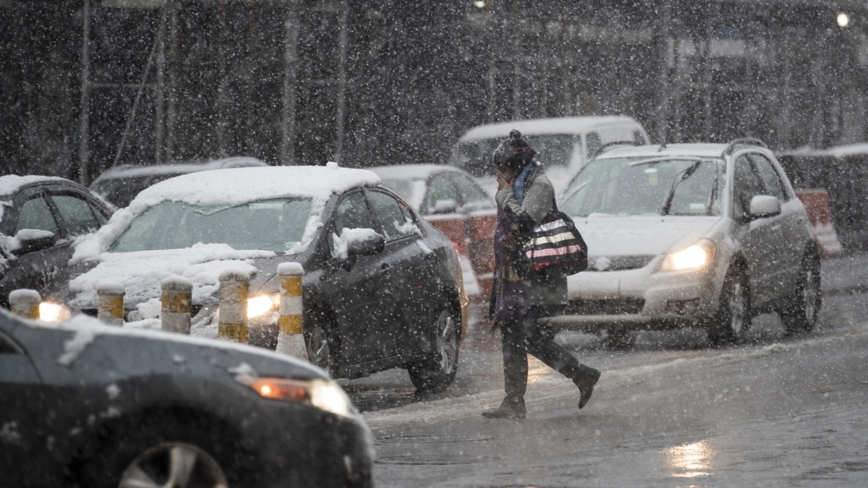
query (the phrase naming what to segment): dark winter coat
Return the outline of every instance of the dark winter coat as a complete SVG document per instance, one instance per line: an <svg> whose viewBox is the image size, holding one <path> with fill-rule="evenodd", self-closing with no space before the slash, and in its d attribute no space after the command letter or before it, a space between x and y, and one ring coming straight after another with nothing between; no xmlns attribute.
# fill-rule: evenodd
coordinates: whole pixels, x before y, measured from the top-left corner
<svg viewBox="0 0 868 488"><path fill-rule="evenodd" d="M524 191L522 203L516 198L513 186L506 187L498 191L495 198L498 205L498 228L500 232L496 232L495 239L501 242L495 242L496 254L500 254L497 265L496 274L497 285L492 292L496 294L504 282L510 281L510 274L514 275L515 263L511 262L509 249L517 233L519 242L525 240L536 226L556 207L554 189L546 175L544 166L540 162L533 161L527 164L534 165L523 186ZM547 309L567 304L567 281L564 275L531 274L521 278L526 306L541 306Z"/></svg>

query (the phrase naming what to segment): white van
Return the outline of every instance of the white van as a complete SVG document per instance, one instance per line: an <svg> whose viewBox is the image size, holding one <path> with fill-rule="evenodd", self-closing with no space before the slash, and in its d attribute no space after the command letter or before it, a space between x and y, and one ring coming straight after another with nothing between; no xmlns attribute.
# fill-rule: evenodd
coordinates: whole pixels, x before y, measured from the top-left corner
<svg viewBox="0 0 868 488"><path fill-rule="evenodd" d="M624 116L581 116L571 117L526 120L484 125L473 128L462 136L453 149L449 164L463 169L476 177L482 186L492 194L496 193L496 182L490 160L492 152L508 135L515 128L537 152L536 158L545 164L547 173L558 193L595 152L604 145L615 142L631 142L638 145L649 144L649 138L643 126L633 118Z"/></svg>

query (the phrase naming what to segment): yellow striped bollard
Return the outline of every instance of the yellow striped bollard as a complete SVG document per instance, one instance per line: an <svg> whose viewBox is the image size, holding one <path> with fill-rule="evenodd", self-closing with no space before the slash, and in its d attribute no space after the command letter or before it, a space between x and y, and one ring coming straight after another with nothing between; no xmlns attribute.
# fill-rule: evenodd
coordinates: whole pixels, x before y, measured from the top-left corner
<svg viewBox="0 0 868 488"><path fill-rule="evenodd" d="M180 333L190 335L192 291L193 286L191 281L185 278L178 276L164 279L161 283L162 292L161 315L161 328L165 331Z"/></svg>
<svg viewBox="0 0 868 488"><path fill-rule="evenodd" d="M125 291L123 285L115 282L102 282L97 284L96 289L98 298L97 303L97 318L101 321L109 325L124 326L124 301Z"/></svg>
<svg viewBox="0 0 868 488"><path fill-rule="evenodd" d="M288 355L307 360L308 356L303 333L303 318L302 279L304 271L302 265L298 263L282 263L277 266L280 285L279 331L276 351Z"/></svg>
<svg viewBox="0 0 868 488"><path fill-rule="evenodd" d="M39 306L41 302L41 296L37 291L30 289L18 289L13 291L9 295L9 301L12 312L19 316L30 319L39 319L40 315Z"/></svg>
<svg viewBox="0 0 868 488"><path fill-rule="evenodd" d="M220 286L219 291L219 315L218 338L247 344L249 335L248 328L248 316L247 311L249 286L251 275L248 271L234 269L222 272L219 277Z"/></svg>

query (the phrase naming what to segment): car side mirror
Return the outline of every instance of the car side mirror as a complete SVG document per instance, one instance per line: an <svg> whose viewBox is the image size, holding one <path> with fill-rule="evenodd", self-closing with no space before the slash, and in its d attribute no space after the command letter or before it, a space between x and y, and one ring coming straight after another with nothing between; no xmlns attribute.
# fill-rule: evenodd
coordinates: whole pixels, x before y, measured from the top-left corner
<svg viewBox="0 0 868 488"><path fill-rule="evenodd" d="M457 204L455 200L449 199L444 199L436 201L432 209L432 213L437 214L442 214L455 213L457 210Z"/></svg>
<svg viewBox="0 0 868 488"><path fill-rule="evenodd" d="M346 228L341 231L341 236L335 236L333 254L340 259L346 260L357 256L378 254L383 251L385 244L385 237L372 229L366 228Z"/></svg>
<svg viewBox="0 0 868 488"><path fill-rule="evenodd" d="M57 239L54 233L49 231L33 229L22 229L18 231L13 239L17 242L17 246L12 249L13 254L18 255L22 255L50 248L57 243Z"/></svg>
<svg viewBox="0 0 868 488"><path fill-rule="evenodd" d="M781 214L781 207L780 202L776 197L767 195L757 195L752 197L750 204L750 215L751 219L755 219L769 217Z"/></svg>

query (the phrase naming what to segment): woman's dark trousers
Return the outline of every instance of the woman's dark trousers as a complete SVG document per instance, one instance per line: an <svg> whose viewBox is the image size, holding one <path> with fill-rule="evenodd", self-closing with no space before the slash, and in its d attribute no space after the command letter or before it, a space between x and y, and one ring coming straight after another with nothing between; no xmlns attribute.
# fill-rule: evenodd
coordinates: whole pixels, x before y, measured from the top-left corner
<svg viewBox="0 0 868 488"><path fill-rule="evenodd" d="M502 348L504 371L505 391L508 397L514 398L523 397L527 386L528 366L527 353L531 354L553 369L571 379L576 378L581 372L579 362L574 356L543 333L537 323L538 318L555 315L547 312L543 307L531 306L528 319L524 322L507 322L502 324Z"/></svg>

